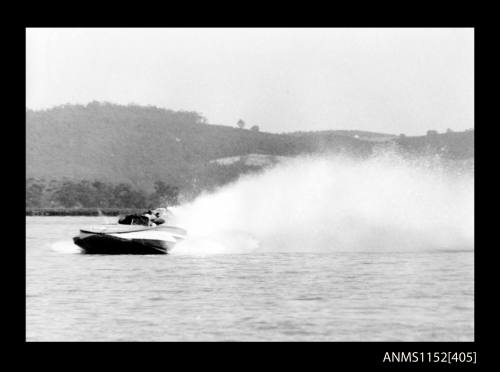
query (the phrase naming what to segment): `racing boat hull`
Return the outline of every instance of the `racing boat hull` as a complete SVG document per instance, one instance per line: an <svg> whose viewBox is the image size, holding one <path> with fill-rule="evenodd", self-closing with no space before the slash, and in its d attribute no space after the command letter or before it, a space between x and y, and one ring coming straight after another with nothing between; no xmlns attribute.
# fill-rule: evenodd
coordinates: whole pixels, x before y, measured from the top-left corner
<svg viewBox="0 0 500 372"><path fill-rule="evenodd" d="M168 254L173 248L178 241L183 239L186 234L185 230L171 226L160 226L154 227L110 225L85 229L80 230L80 234L73 238L74 243L81 248L83 253L90 254Z"/></svg>

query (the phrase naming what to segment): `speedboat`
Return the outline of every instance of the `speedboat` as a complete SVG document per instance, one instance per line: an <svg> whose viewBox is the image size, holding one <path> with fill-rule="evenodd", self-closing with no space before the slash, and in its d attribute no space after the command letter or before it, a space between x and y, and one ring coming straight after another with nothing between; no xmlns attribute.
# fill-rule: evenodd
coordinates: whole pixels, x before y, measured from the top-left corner
<svg viewBox="0 0 500 372"><path fill-rule="evenodd" d="M73 237L74 243L83 249L83 253L90 254L165 254L169 253L177 242L185 238L187 234L186 230L173 226L150 226L109 224L80 229L80 235Z"/></svg>

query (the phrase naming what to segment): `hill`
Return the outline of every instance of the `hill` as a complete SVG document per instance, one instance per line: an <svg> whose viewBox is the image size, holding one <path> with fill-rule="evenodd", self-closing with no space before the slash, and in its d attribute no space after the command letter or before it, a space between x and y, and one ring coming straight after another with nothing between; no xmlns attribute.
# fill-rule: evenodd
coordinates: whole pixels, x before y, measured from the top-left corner
<svg viewBox="0 0 500 372"><path fill-rule="evenodd" d="M372 146L368 142L344 135L337 135L333 132L323 133L319 136L275 134L216 125L209 125L203 117L196 112L174 111L150 107L92 102L87 105L66 105L40 111L28 110L26 116L26 169L28 177L55 179L96 179L112 182L128 182L137 187L152 190L155 180L161 180L182 186L190 182L194 175L204 171L214 159L251 154L263 154L289 156L328 149L348 152L359 155L369 154Z"/></svg>
<svg viewBox="0 0 500 372"><path fill-rule="evenodd" d="M339 131L301 132L276 134L211 124L198 112L166 110L152 106L122 105L93 102L86 105L63 105L46 110L26 111L26 175L28 180L27 204L34 206L68 206L139 207L148 200L152 203L167 194L171 201L177 201L178 192L188 198L236 179L243 173L256 171L284 157L325 151L345 153L357 157L367 157L380 148L391 147L410 156L437 154L445 158L462 160L474 158L474 131L440 134L430 131L427 136L411 137L360 131Z"/></svg>
<svg viewBox="0 0 500 372"><path fill-rule="evenodd" d="M409 137L401 136L393 139L400 151L408 155L418 156L427 155L438 155L446 159L461 160L474 159L474 130L467 130L463 132L457 132L449 131L445 133L438 133L435 131L428 131L426 136Z"/></svg>

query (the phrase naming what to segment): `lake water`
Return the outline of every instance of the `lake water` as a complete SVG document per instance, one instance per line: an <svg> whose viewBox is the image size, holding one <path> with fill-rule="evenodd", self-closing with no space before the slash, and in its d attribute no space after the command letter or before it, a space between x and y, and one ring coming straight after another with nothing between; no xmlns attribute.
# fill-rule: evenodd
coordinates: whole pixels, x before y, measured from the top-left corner
<svg viewBox="0 0 500 372"><path fill-rule="evenodd" d="M81 226L102 223L102 217L26 217L26 337L28 341L341 341L474 341L474 249L401 251L396 247L385 251L355 252L306 252L275 252L271 249L254 254L244 253L196 255L183 254L183 244L178 244L171 255L145 256L95 256L78 254L71 240Z"/></svg>

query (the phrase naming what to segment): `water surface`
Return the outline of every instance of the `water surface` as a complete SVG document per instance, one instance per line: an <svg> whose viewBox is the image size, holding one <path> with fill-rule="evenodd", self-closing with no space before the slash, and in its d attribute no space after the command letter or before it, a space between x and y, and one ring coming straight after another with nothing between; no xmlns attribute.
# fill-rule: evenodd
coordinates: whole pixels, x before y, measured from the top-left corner
<svg viewBox="0 0 500 372"><path fill-rule="evenodd" d="M71 240L81 226L104 222L100 217L26 217L26 273L26 337L28 341L279 341L474 341L473 249L405 251L394 247L386 251L326 252L277 252L271 249L248 254L219 254L196 256L182 254L182 243L176 247L173 255L143 256L95 256L78 254Z"/></svg>

